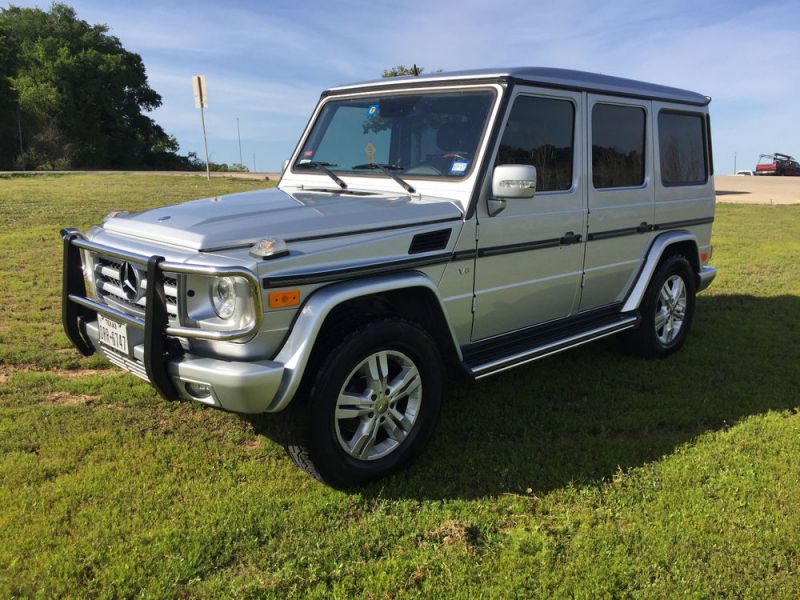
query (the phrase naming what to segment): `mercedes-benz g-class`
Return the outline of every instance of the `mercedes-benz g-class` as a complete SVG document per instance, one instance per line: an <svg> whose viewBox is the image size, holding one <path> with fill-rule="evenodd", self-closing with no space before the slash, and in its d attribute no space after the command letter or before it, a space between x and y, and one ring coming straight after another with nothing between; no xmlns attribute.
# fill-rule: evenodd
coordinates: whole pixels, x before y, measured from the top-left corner
<svg viewBox="0 0 800 600"><path fill-rule="evenodd" d="M476 380L617 333L626 348L642 356L660 359L678 350L687 338L695 310L695 294L710 285L716 271L708 265L715 200L707 97L689 91L589 73L546 68L517 68L457 72L379 80L325 90L275 189L203 199L135 214L116 212L86 232L64 229L63 323L70 340L84 355L97 351L113 363L150 382L165 399L186 398L238 413L277 412L292 404L297 430L289 451L301 467L334 486L346 486L378 478L409 462L430 439L443 397L445 373L458 371Z"/></svg>

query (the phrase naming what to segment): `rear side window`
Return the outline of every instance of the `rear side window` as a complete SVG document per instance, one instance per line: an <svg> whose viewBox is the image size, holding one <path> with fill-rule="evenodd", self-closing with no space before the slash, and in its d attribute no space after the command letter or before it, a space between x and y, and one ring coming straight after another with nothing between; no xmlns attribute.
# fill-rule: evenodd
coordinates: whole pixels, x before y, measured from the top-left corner
<svg viewBox="0 0 800 600"><path fill-rule="evenodd" d="M708 176L708 168L706 159L705 140L705 124L702 115L663 111L658 116L660 165L662 184L667 185L694 185L706 183Z"/></svg>
<svg viewBox="0 0 800 600"><path fill-rule="evenodd" d="M595 189L630 187L642 186L645 179L645 138L646 112L643 108L597 103L592 109L592 176Z"/></svg>
<svg viewBox="0 0 800 600"><path fill-rule="evenodd" d="M515 101L502 136L496 164L527 164L535 166L537 170L537 191L563 191L571 188L573 175L574 135L574 107L572 101L556 99L527 96L519 96Z"/></svg>

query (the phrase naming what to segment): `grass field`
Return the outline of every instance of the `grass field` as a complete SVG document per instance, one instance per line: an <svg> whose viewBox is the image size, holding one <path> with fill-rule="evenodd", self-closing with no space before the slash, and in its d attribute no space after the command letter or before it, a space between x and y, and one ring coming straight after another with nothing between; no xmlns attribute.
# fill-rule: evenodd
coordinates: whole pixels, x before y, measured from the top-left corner
<svg viewBox="0 0 800 600"><path fill-rule="evenodd" d="M800 594L800 237L800 206L719 206L714 236L717 282L700 297L694 330L684 350L666 361L648 362L622 356L611 339L476 384L450 387L435 438L419 462L398 476L351 494L327 489L296 469L273 438L274 419L248 420L194 404L162 402L147 385L94 357L82 360L69 347L59 325L60 227L86 227L113 209L139 209L178 200L255 188L263 183L195 178L74 175L0 179L0 596L142 597L572 597L625 596L655 598L727 596L797 598Z"/></svg>

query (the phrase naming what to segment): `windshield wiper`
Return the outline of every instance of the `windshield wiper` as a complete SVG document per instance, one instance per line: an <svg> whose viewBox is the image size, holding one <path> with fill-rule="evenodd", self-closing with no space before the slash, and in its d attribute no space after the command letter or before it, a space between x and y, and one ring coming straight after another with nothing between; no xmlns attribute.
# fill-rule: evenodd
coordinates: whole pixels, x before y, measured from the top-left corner
<svg viewBox="0 0 800 600"><path fill-rule="evenodd" d="M374 170L378 169L382 171L400 185L407 191L412 194L416 193L415 187L413 187L396 174L394 171L403 170L403 167L391 164L369 163L355 165L351 168L354 170Z"/></svg>
<svg viewBox="0 0 800 600"><path fill-rule="evenodd" d="M313 169L321 171L327 175L337 183L341 189L347 189L347 184L341 179L331 170L327 167L338 166L336 163L322 162L309 161L296 164L294 169Z"/></svg>

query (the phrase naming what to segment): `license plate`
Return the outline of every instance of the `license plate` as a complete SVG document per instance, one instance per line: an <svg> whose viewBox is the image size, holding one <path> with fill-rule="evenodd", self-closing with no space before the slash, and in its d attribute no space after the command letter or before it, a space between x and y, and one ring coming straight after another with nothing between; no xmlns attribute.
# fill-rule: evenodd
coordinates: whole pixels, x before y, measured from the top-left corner
<svg viewBox="0 0 800 600"><path fill-rule="evenodd" d="M102 315L98 314L99 342L127 355L129 354L127 330L127 324L120 323L112 320Z"/></svg>

